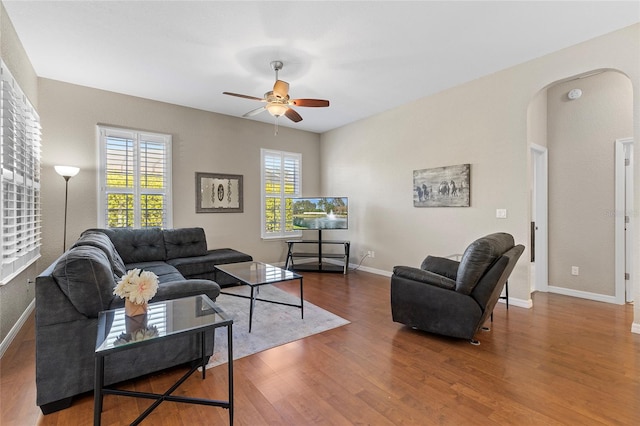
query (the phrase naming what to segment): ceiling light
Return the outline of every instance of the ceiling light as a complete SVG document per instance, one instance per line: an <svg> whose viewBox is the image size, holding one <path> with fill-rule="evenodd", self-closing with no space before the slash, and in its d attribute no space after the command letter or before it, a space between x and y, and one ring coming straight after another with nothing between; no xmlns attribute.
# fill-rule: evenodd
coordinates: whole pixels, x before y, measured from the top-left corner
<svg viewBox="0 0 640 426"><path fill-rule="evenodd" d="M288 107L285 105L273 103L271 103L266 106L266 108L271 115L275 117L278 117L282 115L287 111Z"/></svg>

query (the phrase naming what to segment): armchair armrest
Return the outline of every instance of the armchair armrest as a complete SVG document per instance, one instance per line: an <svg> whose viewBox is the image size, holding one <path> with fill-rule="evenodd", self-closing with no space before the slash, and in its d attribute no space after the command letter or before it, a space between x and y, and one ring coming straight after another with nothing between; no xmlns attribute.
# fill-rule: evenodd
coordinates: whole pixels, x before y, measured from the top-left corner
<svg viewBox="0 0 640 426"><path fill-rule="evenodd" d="M449 290L455 290L456 282L448 277L437 274L433 272L417 268L406 266L396 266L393 270L393 274L399 277L435 286Z"/></svg>

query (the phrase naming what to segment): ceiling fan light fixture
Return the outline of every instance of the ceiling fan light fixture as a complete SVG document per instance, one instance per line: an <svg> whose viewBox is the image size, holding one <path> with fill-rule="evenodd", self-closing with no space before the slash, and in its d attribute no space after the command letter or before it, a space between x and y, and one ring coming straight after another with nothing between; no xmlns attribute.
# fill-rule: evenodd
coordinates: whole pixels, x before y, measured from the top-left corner
<svg viewBox="0 0 640 426"><path fill-rule="evenodd" d="M273 93L275 96L281 99L287 98L288 95L289 85L287 82L281 80L277 80L275 84L274 83Z"/></svg>
<svg viewBox="0 0 640 426"><path fill-rule="evenodd" d="M266 105L248 112L243 115L243 117L252 117L259 114L265 110L269 112L271 116L275 117L275 133L277 136L278 130L278 121L279 117L284 115L285 117L295 123L302 121L302 118L299 113L288 106L315 107L329 107L329 101L320 99L308 99L304 98L298 99L290 99L289 90L289 83L278 78L278 73L283 67L283 61L272 61L271 66L275 73L276 80L273 87L273 90L266 92L262 98L230 92L223 92L223 94L266 103Z"/></svg>
<svg viewBox="0 0 640 426"><path fill-rule="evenodd" d="M275 117L278 117L282 115L287 111L288 107L286 105L271 103L266 106L266 108L271 115Z"/></svg>

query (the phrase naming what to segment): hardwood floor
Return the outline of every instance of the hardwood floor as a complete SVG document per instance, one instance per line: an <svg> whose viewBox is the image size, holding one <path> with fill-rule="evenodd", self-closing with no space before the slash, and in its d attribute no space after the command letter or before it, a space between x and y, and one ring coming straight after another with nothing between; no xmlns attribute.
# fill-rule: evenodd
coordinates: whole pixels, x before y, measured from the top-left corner
<svg viewBox="0 0 640 426"><path fill-rule="evenodd" d="M351 321L348 325L238 360L234 363L235 371L236 425L286 425L333 424L404 425L422 424L469 425L502 424L533 425L640 425L640 335L630 333L633 306L619 306L550 294L534 294L534 309L496 306L492 331L478 334L481 346L473 346L466 342L418 332L392 322L389 304L389 278L355 270L348 275L305 273L305 299ZM93 413L92 393L79 397L69 409L43 416L35 403L34 321L32 316L1 360L0 397L1 425L91 425ZM142 423L152 425L183 425L228 424L228 412L224 409L165 402ZM194 374L178 389L177 394L226 399L226 365L209 370L206 381ZM102 420L104 425L126 425L148 406L149 401L107 395ZM162 392L185 370L173 370L129 383L130 388ZM295 293L297 283L278 285Z"/></svg>

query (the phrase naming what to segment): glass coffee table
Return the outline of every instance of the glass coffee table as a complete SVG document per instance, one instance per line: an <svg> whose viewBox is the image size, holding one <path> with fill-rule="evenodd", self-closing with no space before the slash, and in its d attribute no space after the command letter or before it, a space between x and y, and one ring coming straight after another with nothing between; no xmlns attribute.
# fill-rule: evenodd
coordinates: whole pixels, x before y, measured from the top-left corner
<svg viewBox="0 0 640 426"><path fill-rule="evenodd" d="M222 294L250 299L249 328L249 332L251 332L254 307L256 301L260 301L294 307L300 308L301 312L301 317L304 318L303 301L303 277L291 271L260 262L252 261L250 262L244 262L216 265L214 270L226 273L236 279L242 284L250 287L250 296L242 295L221 291ZM260 286L282 282L291 280L299 280L300 284L300 303L299 305L272 300L263 299L258 297Z"/></svg>
<svg viewBox="0 0 640 426"><path fill-rule="evenodd" d="M104 395L108 394L150 399L156 399L131 425L137 425L164 401L169 401L222 407L229 410L230 425L233 425L233 374L232 319L205 294L196 296L150 303L147 314L134 317L125 317L124 308L99 312L95 355L94 420L94 425L100 425ZM190 370L163 394L131 391L106 387L104 383L105 358L111 354L145 346L150 351L155 351L154 344L177 336L192 335L199 335L201 360L193 365ZM206 365L207 361L205 343L206 332L215 335L215 328L227 327L228 347L228 401L214 400L171 395L188 377L201 367L203 380L206 376Z"/></svg>

